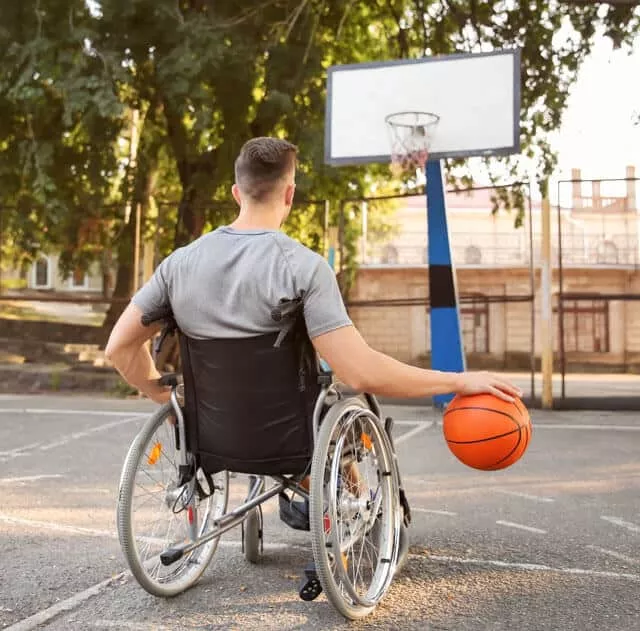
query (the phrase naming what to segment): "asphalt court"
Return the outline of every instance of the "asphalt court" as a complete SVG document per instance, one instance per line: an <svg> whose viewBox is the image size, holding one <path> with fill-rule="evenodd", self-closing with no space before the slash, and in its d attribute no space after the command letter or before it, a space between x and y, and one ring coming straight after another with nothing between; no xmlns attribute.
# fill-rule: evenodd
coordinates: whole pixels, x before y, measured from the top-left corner
<svg viewBox="0 0 640 631"><path fill-rule="evenodd" d="M504 472L477 472L458 463L445 447L437 415L430 408L386 407L383 412L394 417L397 451L413 512L410 560L373 616L353 627L388 629L585 629L640 629L640 422L633 413L533 411L534 433L524 459ZM309 535L288 529L278 521L274 500L265 505L265 556L258 566L249 566L240 554L239 531L227 534L217 556L196 588L165 602L149 596L129 577L115 534L115 503L121 466L129 444L153 407L149 402L73 397L3 397L0 405L0 628L21 629L336 629L349 627L323 598L307 604L297 598L297 586L310 555ZM233 482L237 497L243 491L242 479Z"/></svg>

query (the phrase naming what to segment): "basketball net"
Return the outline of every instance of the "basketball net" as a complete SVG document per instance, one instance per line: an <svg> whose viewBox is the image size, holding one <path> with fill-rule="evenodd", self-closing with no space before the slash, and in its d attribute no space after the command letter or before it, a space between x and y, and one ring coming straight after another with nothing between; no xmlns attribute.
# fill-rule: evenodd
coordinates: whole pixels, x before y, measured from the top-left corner
<svg viewBox="0 0 640 631"><path fill-rule="evenodd" d="M393 175L398 178L404 174L413 175L422 172L428 159L430 146L436 126L439 121L439 116L426 112L399 112L386 116L385 121L389 132L391 147L391 163L390 168Z"/></svg>

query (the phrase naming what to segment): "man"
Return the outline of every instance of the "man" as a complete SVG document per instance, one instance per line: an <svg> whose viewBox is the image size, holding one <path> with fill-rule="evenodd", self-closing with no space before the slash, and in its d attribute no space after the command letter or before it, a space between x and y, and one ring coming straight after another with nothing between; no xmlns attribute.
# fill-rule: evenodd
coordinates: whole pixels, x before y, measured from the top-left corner
<svg viewBox="0 0 640 631"><path fill-rule="evenodd" d="M281 325L272 318L272 308L282 300L303 295L303 314L308 334L317 352L329 365L339 380L356 390L391 397L422 397L454 392L465 394L488 392L506 400L520 394L519 390L498 376L487 373L447 373L417 368L398 361L371 348L353 325L347 313L333 272L324 258L283 234L280 229L290 212L294 197L297 147L283 140L272 138L255 138L244 145L235 163L235 180L232 193L240 208L239 216L231 225L220 228L175 251L160 264L152 277L133 298L112 331L105 353L127 382L159 404L168 401L171 389L158 386L159 375L145 343L162 325L143 326L141 316L170 308L179 327L190 339L248 338L277 332ZM318 594L319 584L316 578L309 578L313 597Z"/></svg>
<svg viewBox="0 0 640 631"><path fill-rule="evenodd" d="M106 348L106 355L127 382L157 403L168 402L171 389L157 385L158 374L145 342L157 333L161 325L143 326L142 315L170 305L180 329L193 338L244 338L278 331L278 323L271 318L271 308L283 298L304 292L304 316L309 336L317 352L329 365L339 380L354 389L388 397L421 397L450 393L473 394L487 392L506 400L521 394L518 389L497 375L484 372L451 373L421 369L400 362L371 348L358 332L348 316L333 272L324 258L283 234L280 229L290 212L294 198L297 147L284 140L273 138L255 138L244 145L235 164L236 182L231 191L241 210L232 225L219 228L169 255L158 267L152 277L133 298L114 327Z"/></svg>

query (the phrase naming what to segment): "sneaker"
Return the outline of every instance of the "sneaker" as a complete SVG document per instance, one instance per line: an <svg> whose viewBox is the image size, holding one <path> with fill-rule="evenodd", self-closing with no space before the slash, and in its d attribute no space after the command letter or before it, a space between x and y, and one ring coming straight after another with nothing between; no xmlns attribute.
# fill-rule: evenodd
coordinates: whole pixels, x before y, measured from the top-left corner
<svg viewBox="0 0 640 631"><path fill-rule="evenodd" d="M287 494L283 492L279 494L279 515L281 520L293 529L305 531L310 531L309 514L309 504L308 500L295 501L289 498Z"/></svg>

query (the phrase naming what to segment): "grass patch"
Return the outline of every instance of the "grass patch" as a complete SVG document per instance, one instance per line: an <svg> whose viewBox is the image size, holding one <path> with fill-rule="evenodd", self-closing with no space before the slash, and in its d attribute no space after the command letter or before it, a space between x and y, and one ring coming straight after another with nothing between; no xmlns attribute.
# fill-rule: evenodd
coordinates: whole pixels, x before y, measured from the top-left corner
<svg viewBox="0 0 640 631"><path fill-rule="evenodd" d="M27 283L26 279L7 278L3 278L0 282L0 290L6 290L10 291L14 290L27 289Z"/></svg>
<svg viewBox="0 0 640 631"><path fill-rule="evenodd" d="M28 321L37 321L72 324L101 327L106 314L101 313L87 312L86 315L58 315L53 312L39 310L34 308L27 303L6 302L0 302L0 318L6 319ZM56 307L55 303L48 303L53 311Z"/></svg>

